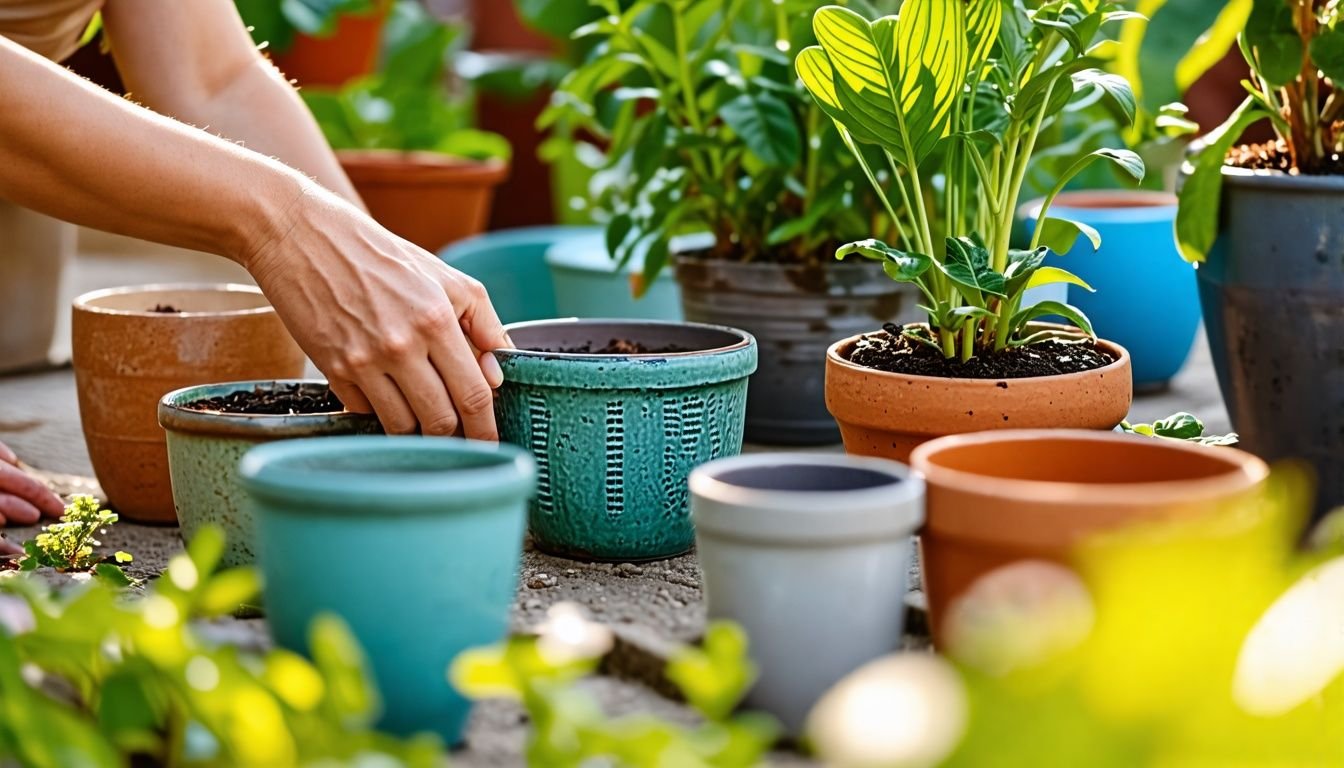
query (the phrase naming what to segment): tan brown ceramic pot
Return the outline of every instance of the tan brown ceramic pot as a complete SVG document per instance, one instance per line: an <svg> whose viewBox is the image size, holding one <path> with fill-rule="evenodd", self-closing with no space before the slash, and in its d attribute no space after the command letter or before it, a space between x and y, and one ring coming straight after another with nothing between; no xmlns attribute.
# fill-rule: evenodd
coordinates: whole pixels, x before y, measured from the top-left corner
<svg viewBox="0 0 1344 768"><path fill-rule="evenodd" d="M1039 428L1113 429L1127 416L1132 398L1131 361L1126 349L1102 339L1097 343L1116 359L1113 363L1091 371L1055 376L1003 379L946 378L883 372L851 363L849 358L862 334L835 343L827 350L825 392L827 408L839 425L846 452L908 461L911 451L922 442L945 435L1004 429Z"/></svg>
<svg viewBox="0 0 1344 768"><path fill-rule="evenodd" d="M337 154L345 171L375 220L394 233L433 253L448 244L483 232L489 219L495 189L509 174L509 165L501 160L475 161L428 152L402 152L386 150L341 150Z"/></svg>
<svg viewBox="0 0 1344 768"><path fill-rule="evenodd" d="M168 392L188 386L242 380L300 378L306 359L264 297L254 286L226 285L147 285L100 290L77 297L73 310L73 358L83 430L93 468L111 506L130 520L157 523L176 523L164 434L157 421L157 402Z"/></svg>
<svg viewBox="0 0 1344 768"><path fill-rule="evenodd" d="M911 466L924 477L927 486L926 521L921 537L924 582L936 641L950 605L981 577L997 568L1023 559L1043 560L1068 565L1072 549L1087 537L1133 523L1205 514L1251 490L1265 480L1269 471L1264 461L1234 448L1204 446L1185 442L1087 430L1003 430L945 437L919 445L911 455Z"/></svg>

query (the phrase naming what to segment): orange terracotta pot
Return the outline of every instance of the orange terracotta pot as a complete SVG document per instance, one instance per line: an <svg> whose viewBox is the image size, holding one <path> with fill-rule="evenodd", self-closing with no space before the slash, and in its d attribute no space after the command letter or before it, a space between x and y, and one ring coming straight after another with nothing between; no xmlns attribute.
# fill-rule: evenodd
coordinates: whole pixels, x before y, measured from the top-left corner
<svg viewBox="0 0 1344 768"><path fill-rule="evenodd" d="M383 3L374 12L360 15L345 14L338 18L334 32L327 37L316 37L300 33L296 34L290 47L285 51L271 54L272 61L286 77L301 86L339 87L351 80L370 74L376 65L388 3Z"/></svg>
<svg viewBox="0 0 1344 768"><path fill-rule="evenodd" d="M827 408L839 425L846 452L908 461L912 450L921 443L945 435L1004 429L1051 428L1113 429L1127 416L1132 399L1131 361L1126 349L1102 339L1097 343L1117 359L1111 364L1091 371L1055 376L1003 379L944 378L883 372L850 363L849 358L862 335L845 339L831 346L827 351L825 393Z"/></svg>
<svg viewBox="0 0 1344 768"><path fill-rule="evenodd" d="M1088 537L1135 523L1201 515L1252 490L1269 476L1266 463L1241 450L1123 434L1080 430L1003 430L940 438L917 447L911 455L911 466L924 477L927 486L925 527L920 536L924 579L935 643L940 641L949 607L981 577L1001 566L1024 560L1045 560L1068 566L1073 548Z"/></svg>
<svg viewBox="0 0 1344 768"><path fill-rule="evenodd" d="M489 219L495 188L507 178L510 166L501 160L474 161L428 152L401 152L385 150L341 150L337 154L346 173L376 220L394 233L433 253L451 243L483 232Z"/></svg>
<svg viewBox="0 0 1344 768"><path fill-rule="evenodd" d="M259 290L252 286L227 285L153 285L106 289L82 295L75 300L72 319L73 357L82 425L92 465L111 506L128 519L151 523L176 523L170 483L165 435L157 420L157 403L165 393L187 386L231 381L301 378L306 358ZM155 306L172 306L178 313L154 312Z"/></svg>

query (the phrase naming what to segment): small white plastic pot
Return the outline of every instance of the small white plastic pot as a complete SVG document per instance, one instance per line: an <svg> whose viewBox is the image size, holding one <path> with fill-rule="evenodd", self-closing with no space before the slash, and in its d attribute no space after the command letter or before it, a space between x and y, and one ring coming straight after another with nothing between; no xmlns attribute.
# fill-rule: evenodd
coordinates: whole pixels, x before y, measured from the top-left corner
<svg viewBox="0 0 1344 768"><path fill-rule="evenodd" d="M777 716L791 733L799 733L810 709L825 691L853 670L900 647L912 534L921 525L924 512L924 483L903 464L883 459L831 454L782 453L746 455L707 463L691 473L692 512L710 619L733 620L747 631L760 675L746 703Z"/></svg>

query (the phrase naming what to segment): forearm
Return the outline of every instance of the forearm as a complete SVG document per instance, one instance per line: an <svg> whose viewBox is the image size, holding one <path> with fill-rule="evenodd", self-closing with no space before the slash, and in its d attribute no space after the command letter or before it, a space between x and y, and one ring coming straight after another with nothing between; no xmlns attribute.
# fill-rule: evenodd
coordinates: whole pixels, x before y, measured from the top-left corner
<svg viewBox="0 0 1344 768"><path fill-rule="evenodd" d="M13 202L79 224L149 240L211 252L245 263L250 251L277 235L288 207L311 181L279 162L122 100L0 37L0 140L0 196Z"/></svg>
<svg viewBox="0 0 1344 768"><path fill-rule="evenodd" d="M193 93L172 103L146 105L182 121L196 125L262 154L272 157L314 178L324 186L362 209L364 205L334 156L314 119L294 89L270 63L258 54L215 93Z"/></svg>

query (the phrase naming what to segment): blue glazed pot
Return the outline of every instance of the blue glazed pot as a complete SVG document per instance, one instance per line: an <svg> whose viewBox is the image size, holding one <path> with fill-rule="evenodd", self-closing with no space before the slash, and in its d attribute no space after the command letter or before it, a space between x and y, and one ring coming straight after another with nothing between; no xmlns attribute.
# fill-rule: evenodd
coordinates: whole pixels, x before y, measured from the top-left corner
<svg viewBox="0 0 1344 768"><path fill-rule="evenodd" d="M282 380L238 382L189 387L166 394L158 405L158 422L165 430L174 506L184 540L190 541L200 529L210 524L220 527L226 535L226 547L221 560L225 566L252 565L257 557L252 509L240 485L237 473L239 462L248 450L261 443L293 438L382 433L381 427L374 415L343 412L320 414L245 414L204 411L183 407L190 403L243 391L274 391L297 386L304 394L322 397L329 391L326 382L311 380Z"/></svg>
<svg viewBox="0 0 1344 768"><path fill-rule="evenodd" d="M666 558L688 552L695 537L689 516L687 477L693 468L710 460L738 454L741 450L748 376L757 368L757 343L748 333L719 326L620 320L565 320L516 324L506 329L519 349L495 351L506 377L495 406L501 439L532 450L538 466L538 494L530 509L530 530L537 546L547 552L582 559L634 561ZM675 353L612 355L536 351L606 346L613 338L634 341L656 350L672 344L690 351Z"/></svg>
<svg viewBox="0 0 1344 768"><path fill-rule="evenodd" d="M1075 273L1097 290L1093 293L1076 286L1068 286L1068 301L1089 316L1097 334L1126 348L1131 353L1135 390L1161 389L1182 369L1190 354L1200 322L1200 306L1194 271L1179 255L1174 239L1175 197L1167 193L1129 190L1066 192L1057 197L1047 215L1078 221L1097 229L1103 241L1097 252L1081 236L1070 253L1053 263ZM1040 201L1025 206L1028 230L1033 228Z"/></svg>
<svg viewBox="0 0 1344 768"><path fill-rule="evenodd" d="M384 706L379 728L399 735L433 730L451 744L459 743L470 703L447 682L448 663L465 648L496 643L505 636L521 555L526 505L536 486L532 457L511 446L447 438L356 436L278 442L256 448L244 457L239 474L256 510L265 603L270 629L277 644L304 653L309 625L318 614L334 613L348 624L366 652ZM362 566L358 553L378 554Z"/></svg>
<svg viewBox="0 0 1344 768"><path fill-rule="evenodd" d="M482 282L489 293L493 306L504 324L557 317L555 292L545 257L551 246L579 239L591 243L594 237L601 238L601 228L588 226L544 226L509 229L486 233L454 244L442 250L439 255L444 262Z"/></svg>
<svg viewBox="0 0 1344 768"><path fill-rule="evenodd" d="M553 282L557 316L588 318L613 317L675 321L683 319L680 292L671 269L664 269L654 283L642 297L636 298L635 294L643 268L642 259L635 257L623 269L619 269L608 253L604 238L599 231L588 236L570 239L552 246L545 256Z"/></svg>

